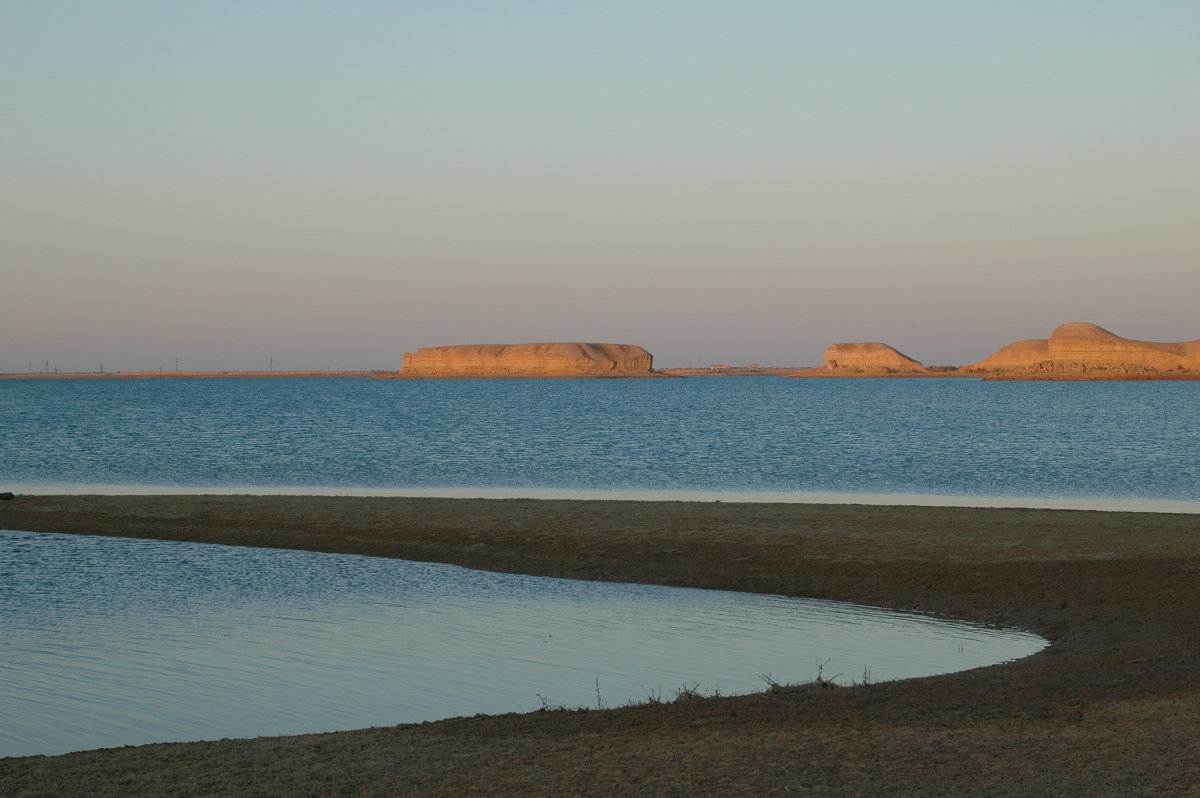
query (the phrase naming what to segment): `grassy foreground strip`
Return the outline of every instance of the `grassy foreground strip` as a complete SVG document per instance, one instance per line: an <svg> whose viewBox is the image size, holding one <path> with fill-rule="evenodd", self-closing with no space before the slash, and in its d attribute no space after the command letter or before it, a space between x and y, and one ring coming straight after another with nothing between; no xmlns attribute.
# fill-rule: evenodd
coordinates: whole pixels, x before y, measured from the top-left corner
<svg viewBox="0 0 1200 798"><path fill-rule="evenodd" d="M717 503L225 496L48 496L0 502L0 528L168 539L401 557L521 573L790 594L934 611L1032 629L1053 641L1049 649L1018 663L929 678L853 687L780 689L743 697L702 698L600 711L535 712L326 734L147 746L0 760L0 793L6 796L273 795L351 796L570 795L1200 795L1200 516L1044 510Z"/></svg>

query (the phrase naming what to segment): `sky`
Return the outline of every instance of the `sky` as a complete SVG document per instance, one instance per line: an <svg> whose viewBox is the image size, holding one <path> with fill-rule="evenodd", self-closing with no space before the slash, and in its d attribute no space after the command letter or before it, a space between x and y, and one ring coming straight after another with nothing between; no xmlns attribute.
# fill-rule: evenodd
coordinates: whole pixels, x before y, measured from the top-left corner
<svg viewBox="0 0 1200 798"><path fill-rule="evenodd" d="M1064 321L1090 321L1128 338L1174 341L1200 339L1200 6L1192 0L992 2L613 0L609 2L214 0L208 2L9 0L0 11L0 371L81 370L398 369L406 350L449 344L586 341L640 344L664 367L719 364L816 365L832 342L884 341L928 365L966 365L1017 339L1044 337Z"/></svg>

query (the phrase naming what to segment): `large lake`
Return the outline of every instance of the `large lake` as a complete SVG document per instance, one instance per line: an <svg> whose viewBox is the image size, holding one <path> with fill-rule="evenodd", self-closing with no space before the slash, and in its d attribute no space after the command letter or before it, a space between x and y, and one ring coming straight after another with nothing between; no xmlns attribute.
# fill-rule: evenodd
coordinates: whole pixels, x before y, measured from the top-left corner
<svg viewBox="0 0 1200 798"><path fill-rule="evenodd" d="M1200 509L1200 382L987 382L966 379L808 380L767 378L695 378L684 380L463 380L399 381L355 379L16 380L0 382L0 489L30 492L74 486L117 491L139 485L168 489L321 490L495 495L712 494L754 494L755 498L822 496L1001 498L1028 504L1051 501L1119 503L1143 509Z"/></svg>
<svg viewBox="0 0 1200 798"><path fill-rule="evenodd" d="M964 380L812 380L712 378L687 380L421 381L246 379L0 381L0 491L365 492L429 495L608 495L993 503L1200 511L1200 382L1035 383ZM817 660L828 660L825 674L884 679L954 670L1022 656L1042 646L1041 639L833 604L770 597L533 579L395 561L4 532L0 585L0 756L142 742L330 730L466 714L537 709L541 701L582 707L619 704L695 684L729 693L760 689L762 673L783 681L813 679Z"/></svg>
<svg viewBox="0 0 1200 798"><path fill-rule="evenodd" d="M0 531L0 757L154 742L328 731L466 715L534 710L544 706L615 706L656 696L668 701L682 687L733 694L764 689L763 674L780 681L807 681L817 676L817 662L840 683L920 676L987 665L1035 653L1046 641L1031 634L835 602L653 586L587 582L479 572L452 566L372 558L158 541Z"/></svg>

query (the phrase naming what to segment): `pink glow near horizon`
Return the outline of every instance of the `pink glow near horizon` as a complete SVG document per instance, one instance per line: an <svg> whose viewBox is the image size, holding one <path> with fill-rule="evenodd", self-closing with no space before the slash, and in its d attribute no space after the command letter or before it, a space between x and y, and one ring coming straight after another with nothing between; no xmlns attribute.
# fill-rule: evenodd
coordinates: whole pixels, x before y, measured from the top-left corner
<svg viewBox="0 0 1200 798"><path fill-rule="evenodd" d="M9 77L0 215L4 257L1 371L172 370L397 370L404 351L449 344L596 341L644 345L660 367L716 364L819 365L824 346L839 341L884 341L923 363L964 365L1018 339L1044 337L1063 321L1091 321L1127 338L1171 342L1198 339L1200 167L1200 104L1187 101L1200 83L1200 4L897 4L683 3L570 5L329 3L84 6L49 0L12 9L0 34L0 64Z"/></svg>

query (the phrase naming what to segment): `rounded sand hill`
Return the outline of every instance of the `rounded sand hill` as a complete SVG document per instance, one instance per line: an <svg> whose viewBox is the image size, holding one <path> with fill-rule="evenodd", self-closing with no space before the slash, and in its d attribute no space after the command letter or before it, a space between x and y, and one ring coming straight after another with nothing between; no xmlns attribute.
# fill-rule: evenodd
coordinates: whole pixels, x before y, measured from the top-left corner
<svg viewBox="0 0 1200 798"><path fill-rule="evenodd" d="M491 377L540 376L632 376L649 374L652 369L652 355L640 346L624 344L563 342L556 343L494 344L445 346L420 348L416 353L404 353L403 367L398 376L405 377L474 376Z"/></svg>
<svg viewBox="0 0 1200 798"><path fill-rule="evenodd" d="M1028 339L1011 344L965 369L975 371L1102 371L1113 370L1135 372L1185 371L1200 370L1200 341L1165 343L1127 339L1091 323L1073 322L1058 326L1048 339Z"/></svg>
<svg viewBox="0 0 1200 798"><path fill-rule="evenodd" d="M927 372L926 367L883 342L859 342L857 343L835 343L828 347L824 354L824 367L831 370L892 373L897 372Z"/></svg>

